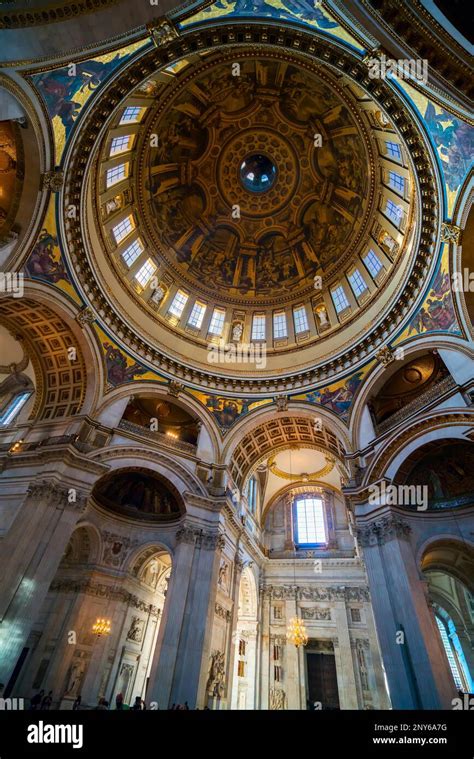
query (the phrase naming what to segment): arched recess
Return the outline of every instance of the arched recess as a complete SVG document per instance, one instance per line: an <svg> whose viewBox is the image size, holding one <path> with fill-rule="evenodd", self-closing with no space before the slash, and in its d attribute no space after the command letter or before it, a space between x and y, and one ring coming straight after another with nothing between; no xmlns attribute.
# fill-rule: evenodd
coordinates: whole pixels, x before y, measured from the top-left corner
<svg viewBox="0 0 474 759"><path fill-rule="evenodd" d="M347 429L340 420L335 421L334 416L324 408L307 404L295 404L283 412L275 413L275 407L258 411L249 419L243 421L232 430L231 436L223 452L223 460L229 467L233 481L238 488L243 489L248 478L260 463L274 451L278 449L282 450L293 445L307 446L326 451L336 457L341 466L345 466L345 454L348 449Z"/></svg>
<svg viewBox="0 0 474 759"><path fill-rule="evenodd" d="M197 400L187 393L181 393L177 396L170 395L168 385L161 385L157 383L135 381L132 386L122 386L114 389L103 398L97 409L97 419L100 423L110 427L116 427L120 422L127 405L132 396L137 397L143 396L162 399L173 403L197 418L202 426L199 438L197 453L200 459L210 462L215 462L219 457L219 438L216 426L201 404Z"/></svg>
<svg viewBox="0 0 474 759"><path fill-rule="evenodd" d="M474 681L474 655L473 651L474 631L474 548L458 539L441 538L433 540L420 551L420 568L427 581L427 588L433 607L439 633L457 688L467 692L472 692Z"/></svg>
<svg viewBox="0 0 474 759"><path fill-rule="evenodd" d="M41 190L41 177L51 162L53 141L51 128L44 115L41 104L30 88L27 80L14 74L3 72L0 76L0 111L8 121L0 124L9 123L14 134L14 145L17 182L16 199L3 227L1 218L0 267L5 271L16 271L28 253L39 232L50 194Z"/></svg>
<svg viewBox="0 0 474 759"><path fill-rule="evenodd" d="M55 291L51 299L51 288L25 287L25 294L23 298L7 297L0 298L0 321L11 333L20 335L35 370L36 382L36 399L30 418L40 420L73 417L80 413L87 413L91 408L101 374L98 354L94 343L73 319L71 305Z"/></svg>
<svg viewBox="0 0 474 759"><path fill-rule="evenodd" d="M60 567L65 566L78 564L89 565L93 565L99 562L102 552L102 538L100 532L96 526L89 521L81 521L77 525L71 536L65 552L61 560Z"/></svg>
<svg viewBox="0 0 474 759"><path fill-rule="evenodd" d="M97 451L90 454L90 458L109 465L112 473L122 469L143 467L157 473L164 479L169 481L183 500L186 492L206 496L207 492L204 485L194 473L180 461L165 453L156 451L151 446L148 450L141 444L132 444L128 446L115 446Z"/></svg>
<svg viewBox="0 0 474 759"><path fill-rule="evenodd" d="M411 424L409 428L398 430L388 438L385 445L374 457L364 472L362 486L368 485L384 477L390 479L394 478L402 464L414 450L434 440L452 439L465 441L470 439L472 432L472 422L474 418L472 411L467 408L463 411L454 409L444 409L443 413L437 412L425 417L419 421Z"/></svg>
<svg viewBox="0 0 474 759"><path fill-rule="evenodd" d="M395 360L386 367L378 362L366 376L361 392L357 395L352 412L350 422L350 432L353 450L362 450L369 444L376 434L372 420L369 415L369 423L366 418L369 412L367 406L371 399L390 378L401 368L423 354L438 352L452 379L450 384L449 377L445 381L445 385L454 386L456 379L458 364L464 367L472 362L472 351L466 341L456 336L442 336L429 334L416 337L410 341L403 344L404 356L403 360ZM460 382L465 380L460 376Z"/></svg>
<svg viewBox="0 0 474 759"><path fill-rule="evenodd" d="M423 486L428 487L428 502L430 508L446 508L460 506L474 506L474 442L467 440L455 440L447 438L443 440L432 440L415 449L402 463L393 480L396 485Z"/></svg>
<svg viewBox="0 0 474 759"><path fill-rule="evenodd" d="M186 510L183 499L177 488L166 478L149 467L136 466L124 467L103 476L95 483L91 497L92 503L109 512L115 513L136 520L156 521L162 523L167 523L179 520Z"/></svg>
<svg viewBox="0 0 474 759"><path fill-rule="evenodd" d="M443 572L453 577L461 583L474 595L474 546L453 537L444 537L433 538L422 546L419 552L419 565L422 572L436 571Z"/></svg>
<svg viewBox="0 0 474 759"><path fill-rule="evenodd" d="M233 684L231 700L231 709L254 709L256 705L257 640L258 606L258 595L255 575L250 565L246 565L242 571L239 588L238 614L235 635L235 655Z"/></svg>

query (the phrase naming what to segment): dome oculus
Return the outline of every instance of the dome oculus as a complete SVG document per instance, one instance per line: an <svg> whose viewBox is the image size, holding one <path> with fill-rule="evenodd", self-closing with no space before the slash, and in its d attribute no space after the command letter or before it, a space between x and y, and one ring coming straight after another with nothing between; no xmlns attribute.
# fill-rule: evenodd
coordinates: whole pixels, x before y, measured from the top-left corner
<svg viewBox="0 0 474 759"><path fill-rule="evenodd" d="M277 172L274 163L267 156L260 154L254 154L245 158L240 167L240 179L244 188L251 192L258 193L264 192L271 188L275 181Z"/></svg>

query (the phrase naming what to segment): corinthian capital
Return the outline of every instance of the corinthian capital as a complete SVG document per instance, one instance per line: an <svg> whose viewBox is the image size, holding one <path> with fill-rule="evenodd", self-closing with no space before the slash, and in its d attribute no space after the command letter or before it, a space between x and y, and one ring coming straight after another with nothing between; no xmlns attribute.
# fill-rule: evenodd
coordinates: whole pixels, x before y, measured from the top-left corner
<svg viewBox="0 0 474 759"><path fill-rule="evenodd" d="M376 545L382 545L396 538L407 539L411 531L411 527L402 519L397 515L389 515L369 523L357 529L357 537L359 542L362 547L366 547Z"/></svg>
<svg viewBox="0 0 474 759"><path fill-rule="evenodd" d="M31 484L27 492L28 497L32 500L38 500L47 501L48 504L59 508L68 508L79 511L83 511L87 503L87 496L76 489L72 487L68 488L61 484L45 480L40 480Z"/></svg>

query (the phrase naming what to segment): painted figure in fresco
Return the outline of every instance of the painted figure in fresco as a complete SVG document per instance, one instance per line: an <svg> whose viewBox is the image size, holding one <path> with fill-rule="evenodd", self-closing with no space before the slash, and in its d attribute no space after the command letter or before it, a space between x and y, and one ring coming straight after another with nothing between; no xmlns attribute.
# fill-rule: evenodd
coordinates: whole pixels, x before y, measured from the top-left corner
<svg viewBox="0 0 474 759"><path fill-rule="evenodd" d="M438 115L432 102L428 102L425 113L425 121L442 158L442 165L447 184L451 191L455 191L461 184L465 175L469 171L474 150L474 133L471 127L443 109Z"/></svg>
<svg viewBox="0 0 474 759"><path fill-rule="evenodd" d="M67 280L68 278L67 274L61 259L56 261L54 258L54 249L58 244L58 238L49 233L47 229L43 229L25 267L28 276L44 279L51 283L55 283L62 279Z"/></svg>
<svg viewBox="0 0 474 759"><path fill-rule="evenodd" d="M127 382L132 381L136 375L142 375L148 371L146 368L135 362L128 367L126 357L119 349L106 342L102 345L106 351L106 358L105 356L108 382L114 386Z"/></svg>
<svg viewBox="0 0 474 759"><path fill-rule="evenodd" d="M330 21L318 7L310 0L282 0L282 3L289 12L274 6L271 3L264 0L236 0L234 7L229 15L246 16L269 16L275 18L291 20L295 21L295 16L299 16L303 21L315 21L321 28L328 29L339 26L336 22ZM205 10L205 12L212 12L213 8L226 9L232 6L230 3L224 3L223 0L216 0L218 1Z"/></svg>
<svg viewBox="0 0 474 759"><path fill-rule="evenodd" d="M427 331L434 331L438 330L451 331L456 328L456 323L454 309L450 287L449 273L440 271L440 269L437 274L429 294L430 296L422 307L412 319L409 326L409 335L413 331L419 333Z"/></svg>
<svg viewBox="0 0 474 759"><path fill-rule="evenodd" d="M81 104L73 100L76 94L85 90L94 91L116 67L120 61L120 57L118 53L112 60L106 63L94 60L85 61L75 64L75 70L69 66L63 67L40 75L34 78L36 85L46 102L49 114L52 118L56 115L60 117L68 135L81 108Z"/></svg>
<svg viewBox="0 0 474 759"><path fill-rule="evenodd" d="M113 480L104 482L99 488L97 492L99 499L102 497L110 507L121 506L144 513L166 515L179 511L175 500L160 483L151 478L134 472L116 476Z"/></svg>
<svg viewBox="0 0 474 759"><path fill-rule="evenodd" d="M238 402L231 399L221 398L213 396L208 396L206 400L207 407L212 410L213 415L216 419L219 425L224 428L229 428L236 421L238 417L248 412L250 400L244 399L238 399L242 406L239 413L239 409Z"/></svg>
<svg viewBox="0 0 474 759"><path fill-rule="evenodd" d="M343 386L334 390L330 390L326 388L321 391L317 390L307 394L308 401L326 406L339 415L346 416L350 408L354 395L362 380L362 372L358 372L349 378Z"/></svg>

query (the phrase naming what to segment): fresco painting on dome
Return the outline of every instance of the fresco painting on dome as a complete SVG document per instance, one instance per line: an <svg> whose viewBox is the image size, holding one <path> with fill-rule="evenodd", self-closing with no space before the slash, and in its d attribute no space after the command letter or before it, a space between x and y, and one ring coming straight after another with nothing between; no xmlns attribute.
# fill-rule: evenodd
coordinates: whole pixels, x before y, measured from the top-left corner
<svg viewBox="0 0 474 759"><path fill-rule="evenodd" d="M248 399L232 398L228 398L202 393L198 391L189 390L212 414L222 432L226 431L239 419L251 411L261 406L272 403L272 399L265 399L257 401L253 401Z"/></svg>
<svg viewBox="0 0 474 759"><path fill-rule="evenodd" d="M68 137L84 105L93 93L97 91L113 71L135 52L149 42L148 38L118 50L89 60L73 62L61 67L39 74L31 75L31 79L45 102L52 124L54 135L56 153L55 160L56 164L60 163L63 150Z"/></svg>
<svg viewBox="0 0 474 759"><path fill-rule="evenodd" d="M268 18L278 20L285 20L303 24L328 33L362 51L363 49L360 45L334 18L326 9L322 9L316 0L218 0L206 8L179 23L178 26L184 28L197 23L233 18Z"/></svg>
<svg viewBox="0 0 474 759"><path fill-rule="evenodd" d="M145 380L152 380L165 383L166 380L139 363L129 356L115 343L110 339L111 338L94 323L95 331L99 338L103 352L107 381L109 385L113 387L130 382L136 379Z"/></svg>
<svg viewBox="0 0 474 759"><path fill-rule="evenodd" d="M362 381L363 376L367 373L371 365L369 364L361 370L347 378L327 387L292 397L291 400L301 400L326 407L345 420L349 419L350 409L356 392Z"/></svg>
<svg viewBox="0 0 474 759"><path fill-rule="evenodd" d="M413 335L429 332L446 332L458 334L462 334L459 328L456 317L450 285L449 262L448 246L444 245L443 253L429 291L422 306L412 318L407 328L395 342L398 342Z"/></svg>
<svg viewBox="0 0 474 759"><path fill-rule="evenodd" d="M447 215L451 217L456 199L457 193L473 165L474 149L474 127L459 117L449 112L444 108L433 102L404 80L398 79L398 83L407 93L417 108L429 132L436 149L441 165L444 174L447 200Z"/></svg>
<svg viewBox="0 0 474 759"><path fill-rule="evenodd" d="M73 285L63 262L58 240L55 216L55 200L52 196L42 228L34 247L25 265L25 275L32 279L37 279L60 288L70 296L78 303L82 303Z"/></svg>

